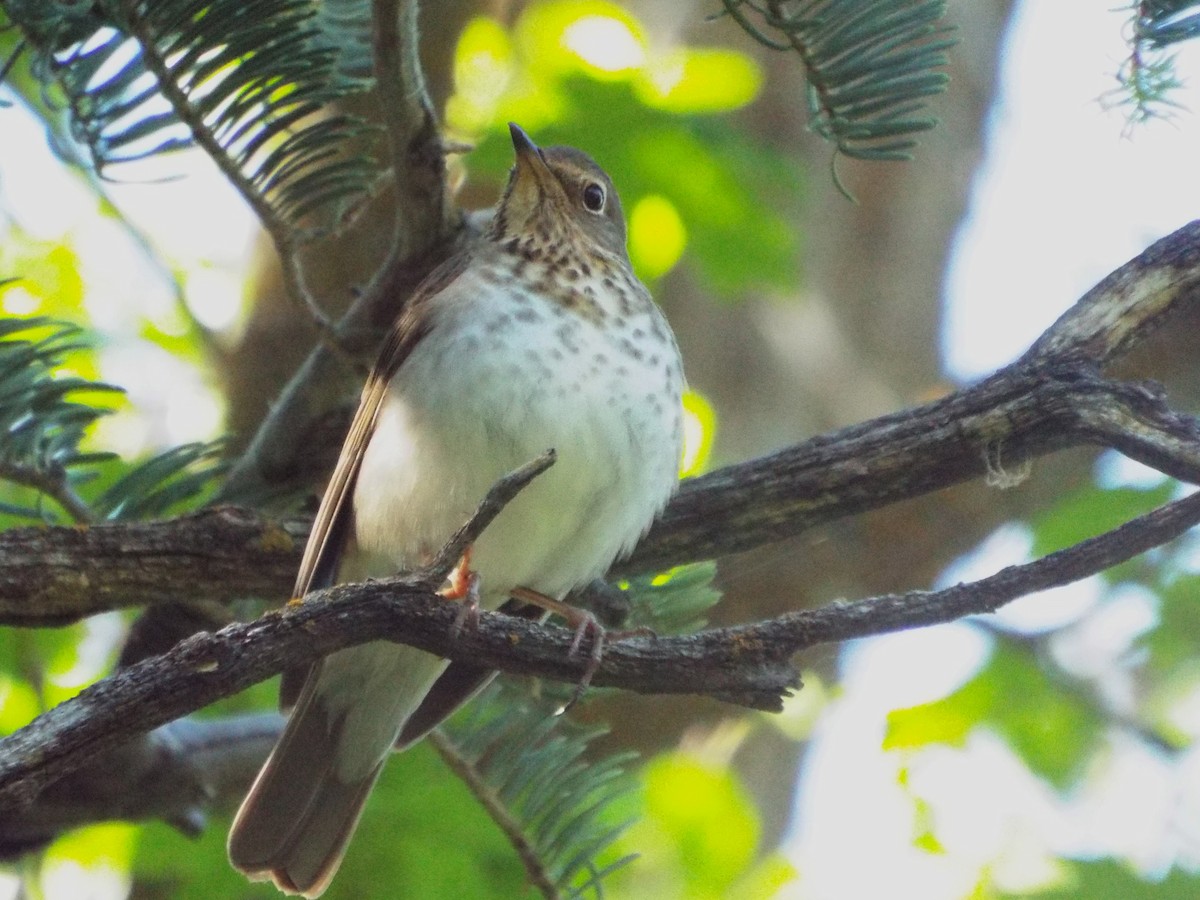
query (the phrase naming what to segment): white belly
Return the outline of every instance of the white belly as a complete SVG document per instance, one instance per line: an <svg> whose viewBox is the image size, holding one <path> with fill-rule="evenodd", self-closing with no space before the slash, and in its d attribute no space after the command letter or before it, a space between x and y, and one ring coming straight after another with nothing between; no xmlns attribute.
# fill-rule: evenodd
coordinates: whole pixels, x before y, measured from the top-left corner
<svg viewBox="0 0 1200 900"><path fill-rule="evenodd" d="M639 539L674 490L680 454L682 378L675 345L650 344L648 335L666 330L655 308L620 317L618 326L604 328L570 311L541 308L468 283L456 285L463 300L445 310L393 379L362 463L354 497L357 543L369 574L381 575L422 564L465 521L498 478L553 447L558 461L509 504L473 546L472 568L479 573L485 603L497 606L514 586L524 586L556 598L601 574Z"/></svg>

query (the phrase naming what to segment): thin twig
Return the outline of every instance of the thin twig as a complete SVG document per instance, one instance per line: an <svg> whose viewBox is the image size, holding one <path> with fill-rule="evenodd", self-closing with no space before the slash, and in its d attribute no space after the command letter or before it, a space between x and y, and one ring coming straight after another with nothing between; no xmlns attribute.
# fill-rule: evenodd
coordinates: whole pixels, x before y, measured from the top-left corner
<svg viewBox="0 0 1200 900"><path fill-rule="evenodd" d="M9 461L0 461L0 480L32 488L53 500L69 515L76 524L88 524L94 520L94 514L89 505L79 496L70 483L65 470L60 468L53 472Z"/></svg>
<svg viewBox="0 0 1200 900"><path fill-rule="evenodd" d="M397 261L408 256L428 242L420 237L433 224L439 228L447 220L441 208L445 201L444 162L442 144L420 61L418 6L417 0L373 0L372 23L374 66L381 113L388 137L393 175L399 196L403 198L434 193L425 204L397 204L391 258ZM434 216L428 215L431 207L436 207Z"/></svg>
<svg viewBox="0 0 1200 900"><path fill-rule="evenodd" d="M542 857L530 842L519 822L513 818L507 805L500 800L483 775L459 753L458 748L446 737L437 731L432 731L426 738L433 746L451 771L463 782L501 831L520 859L530 883L548 900L557 900L561 895L549 873L544 869Z"/></svg>
<svg viewBox="0 0 1200 900"><path fill-rule="evenodd" d="M471 517L450 539L441 549L428 569L434 583L439 583L446 578L462 557L466 550L514 497L538 476L551 467L556 462L556 451L552 447L539 456L503 477L492 486Z"/></svg>

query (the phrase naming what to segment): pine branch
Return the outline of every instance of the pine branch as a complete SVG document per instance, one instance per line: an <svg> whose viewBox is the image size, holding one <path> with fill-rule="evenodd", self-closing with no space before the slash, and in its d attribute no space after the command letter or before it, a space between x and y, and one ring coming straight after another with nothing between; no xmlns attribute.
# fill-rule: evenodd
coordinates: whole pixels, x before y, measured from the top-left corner
<svg viewBox="0 0 1200 900"><path fill-rule="evenodd" d="M765 6L752 0L722 0L725 10L753 39L774 50L793 50L801 60L808 84L808 103L813 131L834 143L840 154L866 160L908 160L915 143L914 135L933 128L937 120L920 114L929 98L944 91L949 78L941 70L954 41L946 37L950 29L937 24L945 17L946 5L942 0L879 0L868 4L853 0L765 0Z"/></svg>
<svg viewBox="0 0 1200 900"><path fill-rule="evenodd" d="M1129 109L1129 122L1134 124L1168 114L1179 105L1172 98L1183 85L1176 73L1174 58L1168 53L1181 43L1200 36L1200 4L1193 0L1141 0L1130 5L1130 22L1127 31L1130 52L1117 74L1120 88L1107 95Z"/></svg>
<svg viewBox="0 0 1200 900"><path fill-rule="evenodd" d="M71 484L66 470L60 467L52 470L25 465L16 462L0 460L0 480L30 488L55 501L78 525L92 522L93 513L87 503L80 497Z"/></svg>
<svg viewBox="0 0 1200 900"><path fill-rule="evenodd" d="M376 0L372 5L374 64L378 82L379 118L389 139L390 164L396 192L393 243L387 259L324 340L318 344L285 387L240 459L235 462L220 495L220 500L264 506L285 498L321 473L310 471L304 442L295 438L310 431L312 423L350 392L335 389L347 383L346 350L369 357L381 335L425 276L470 238L460 214L449 208L444 152L416 50L417 0Z"/></svg>

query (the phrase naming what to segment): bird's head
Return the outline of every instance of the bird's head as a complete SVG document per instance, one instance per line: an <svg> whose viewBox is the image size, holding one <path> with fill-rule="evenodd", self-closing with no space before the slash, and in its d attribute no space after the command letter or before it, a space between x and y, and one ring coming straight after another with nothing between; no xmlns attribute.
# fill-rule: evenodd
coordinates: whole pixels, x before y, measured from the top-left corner
<svg viewBox="0 0 1200 900"><path fill-rule="evenodd" d="M548 246L565 241L604 251L627 260L625 223L619 199L610 178L588 155L574 148L562 146L539 148L518 125L509 123L516 158L507 186L497 208L491 231L492 239L503 242L516 239L524 246Z"/></svg>

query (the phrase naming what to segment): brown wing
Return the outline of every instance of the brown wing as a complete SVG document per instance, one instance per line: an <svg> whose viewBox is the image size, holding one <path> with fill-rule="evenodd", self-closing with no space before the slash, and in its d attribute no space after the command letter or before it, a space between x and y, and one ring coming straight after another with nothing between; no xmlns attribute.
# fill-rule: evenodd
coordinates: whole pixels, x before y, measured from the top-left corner
<svg viewBox="0 0 1200 900"><path fill-rule="evenodd" d="M362 392L359 403L310 532L293 590L293 599L301 598L312 591L327 587L335 582L342 555L353 532L353 494L359 470L391 378L428 331L429 319L426 308L432 296L448 287L465 269L468 257L459 253L439 266L420 284L387 336ZM284 671L280 691L280 705L285 711L294 704L312 666Z"/></svg>
<svg viewBox="0 0 1200 900"><path fill-rule="evenodd" d="M394 746L395 751L403 750L420 740L447 718L484 689L499 674L496 670L462 661L455 661L450 664L433 684L421 703L405 722ZM548 614L540 608L511 598L499 610L506 614L536 621L544 619Z"/></svg>

